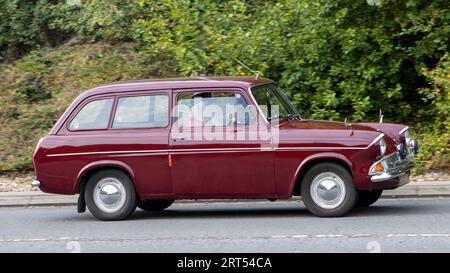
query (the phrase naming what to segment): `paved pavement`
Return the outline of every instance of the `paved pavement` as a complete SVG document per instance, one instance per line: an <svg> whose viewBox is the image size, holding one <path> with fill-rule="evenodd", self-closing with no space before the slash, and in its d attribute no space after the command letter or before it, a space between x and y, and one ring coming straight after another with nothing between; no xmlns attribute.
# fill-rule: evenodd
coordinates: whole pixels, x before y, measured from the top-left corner
<svg viewBox="0 0 450 273"><path fill-rule="evenodd" d="M74 206L58 207L0 207L0 252L197 252L450 252L450 198L426 198L381 199L370 208L354 209L348 216L340 218L320 218L310 215L300 201L212 203L176 203L166 211L149 213L137 210L128 221L104 222L96 220L89 212L77 214Z"/></svg>
<svg viewBox="0 0 450 273"><path fill-rule="evenodd" d="M47 194L40 191L33 191L29 192L0 192L0 207L19 206L29 206L68 205L75 205L78 197L77 195L65 195ZM427 181L423 182L412 182L404 186L397 189L384 191L383 196L385 198L423 197L450 197L450 181ZM217 200L199 200L202 202L216 202ZM190 200L184 200L181 202L193 202ZM220 200L219 201L224 202L228 200ZM298 198L293 200L298 202Z"/></svg>

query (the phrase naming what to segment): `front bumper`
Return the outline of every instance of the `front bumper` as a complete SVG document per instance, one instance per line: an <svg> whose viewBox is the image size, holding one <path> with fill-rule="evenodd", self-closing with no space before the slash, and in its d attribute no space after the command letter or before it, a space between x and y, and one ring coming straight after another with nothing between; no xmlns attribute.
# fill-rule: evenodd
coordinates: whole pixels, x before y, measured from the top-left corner
<svg viewBox="0 0 450 273"><path fill-rule="evenodd" d="M373 164L370 169L369 174L371 177L371 181L376 183L385 181L389 180L406 175L413 168L415 164L412 156L406 156L403 160L401 157L399 152L397 151L381 159ZM383 165L383 171L375 171L377 165Z"/></svg>

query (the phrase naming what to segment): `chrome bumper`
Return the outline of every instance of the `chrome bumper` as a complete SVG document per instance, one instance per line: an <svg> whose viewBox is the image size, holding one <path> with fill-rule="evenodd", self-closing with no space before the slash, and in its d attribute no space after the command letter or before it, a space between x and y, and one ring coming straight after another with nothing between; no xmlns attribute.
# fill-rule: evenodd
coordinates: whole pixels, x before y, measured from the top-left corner
<svg viewBox="0 0 450 273"><path fill-rule="evenodd" d="M412 156L407 156L403 160L400 156L399 152L395 152L381 159L373 164L370 169L369 173L372 182L381 182L404 176L413 168L415 164L413 160ZM379 165L380 163L384 168L383 172L377 172L373 170L375 170L375 166Z"/></svg>
<svg viewBox="0 0 450 273"><path fill-rule="evenodd" d="M33 188L37 188L40 187L41 182L37 180L33 180L31 183L31 187Z"/></svg>

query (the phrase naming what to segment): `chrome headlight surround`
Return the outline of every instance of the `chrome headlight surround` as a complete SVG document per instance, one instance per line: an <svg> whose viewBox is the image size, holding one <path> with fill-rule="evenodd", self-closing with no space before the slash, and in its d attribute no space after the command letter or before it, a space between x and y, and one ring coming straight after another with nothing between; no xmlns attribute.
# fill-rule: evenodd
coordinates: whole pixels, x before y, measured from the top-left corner
<svg viewBox="0 0 450 273"><path fill-rule="evenodd" d="M383 157L386 152L386 142L384 138L384 137L385 136L381 137L379 141L380 153L381 157L382 155Z"/></svg>

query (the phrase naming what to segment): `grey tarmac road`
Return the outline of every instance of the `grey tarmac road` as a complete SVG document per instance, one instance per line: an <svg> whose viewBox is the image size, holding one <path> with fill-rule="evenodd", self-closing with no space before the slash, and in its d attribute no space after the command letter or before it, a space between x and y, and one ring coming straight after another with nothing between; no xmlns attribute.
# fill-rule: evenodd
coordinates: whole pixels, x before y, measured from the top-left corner
<svg viewBox="0 0 450 273"><path fill-rule="evenodd" d="M299 201L217 203L175 204L166 211L153 213L137 210L129 220L117 222L102 222L95 219L89 212L77 215L75 207L0 208L0 252L364 252L450 252L450 199L444 198L422 199L382 199L372 207L353 210L348 216L341 218L320 218L310 215Z"/></svg>

